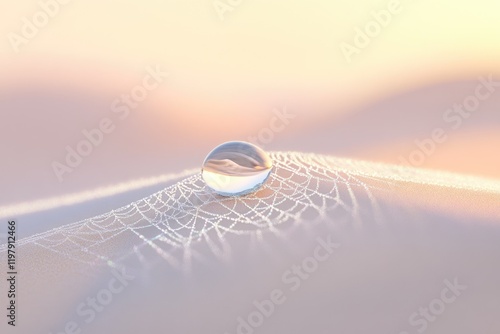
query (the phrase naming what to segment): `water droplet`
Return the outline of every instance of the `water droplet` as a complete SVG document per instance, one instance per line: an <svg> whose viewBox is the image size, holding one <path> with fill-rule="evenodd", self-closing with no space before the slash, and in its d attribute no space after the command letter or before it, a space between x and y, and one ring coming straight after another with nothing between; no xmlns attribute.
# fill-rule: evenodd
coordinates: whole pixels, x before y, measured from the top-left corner
<svg viewBox="0 0 500 334"><path fill-rule="evenodd" d="M235 141L222 144L209 153L203 164L202 172L202 176L207 185L217 193L224 196L238 196L248 194L257 191L265 182L269 176L272 170L272 161L265 151L254 145L249 143Z"/></svg>

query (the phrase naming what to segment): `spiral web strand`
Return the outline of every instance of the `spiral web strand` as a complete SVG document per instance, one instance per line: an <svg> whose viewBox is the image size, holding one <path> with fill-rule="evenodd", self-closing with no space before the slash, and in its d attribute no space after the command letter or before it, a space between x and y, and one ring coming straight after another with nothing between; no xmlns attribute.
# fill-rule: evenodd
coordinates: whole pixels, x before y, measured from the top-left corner
<svg viewBox="0 0 500 334"><path fill-rule="evenodd" d="M223 257L230 251L225 241L228 235L249 235L259 239L264 231L279 233L278 226L286 223L293 224L325 217L332 212L342 212L354 222L360 222L362 214L368 214L382 222L382 214L372 190L376 188L387 190L397 181L411 182L500 193L500 184L473 178L469 179L452 174L423 171L411 168L383 165L313 154L285 153L271 153L275 168L265 186L256 193L241 197L220 197L206 187L199 174L192 175L163 190L110 212L25 238L18 241L18 248L40 248L89 266L105 265L116 266L123 260L133 257L145 264L149 261L151 252L175 267L181 267L199 255L193 249L193 245L205 243L216 256ZM0 253L6 252L6 245L1 245ZM360 205L361 200L370 205Z"/></svg>

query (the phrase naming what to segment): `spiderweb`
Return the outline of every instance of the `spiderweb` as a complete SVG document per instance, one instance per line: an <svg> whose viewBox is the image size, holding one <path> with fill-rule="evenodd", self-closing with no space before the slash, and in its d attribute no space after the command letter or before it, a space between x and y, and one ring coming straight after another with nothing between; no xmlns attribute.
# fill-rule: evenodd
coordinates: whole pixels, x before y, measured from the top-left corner
<svg viewBox="0 0 500 334"><path fill-rule="evenodd" d="M264 187L256 193L241 197L222 197L212 192L204 183L199 173L189 176L158 192L110 212L57 228L19 240L17 247L21 250L28 247L51 252L59 256L91 266L105 265L118 268L120 261L132 258L146 264L153 255L160 260L164 260L174 267L181 268L199 256L194 249L195 245L204 244L217 256L224 257L230 250L226 240L228 236L249 235L257 240L266 232L280 234L280 226L298 224L310 221L324 220L333 213L341 213L352 222L361 222L363 215L369 215L377 221L383 222L382 212L373 192L374 188L388 191L399 181L479 190L500 193L500 183L474 178L469 179L452 174L431 172L411 168L385 165L313 154L275 152L270 154L274 164L274 171ZM1 245L0 253L6 252L6 245Z"/></svg>

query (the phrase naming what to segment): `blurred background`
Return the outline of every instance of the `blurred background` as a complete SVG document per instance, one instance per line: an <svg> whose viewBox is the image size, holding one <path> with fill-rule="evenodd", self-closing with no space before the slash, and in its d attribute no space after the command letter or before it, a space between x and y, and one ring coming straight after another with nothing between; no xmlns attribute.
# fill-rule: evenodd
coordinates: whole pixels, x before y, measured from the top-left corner
<svg viewBox="0 0 500 334"><path fill-rule="evenodd" d="M493 178L500 178L500 86L493 81L500 81L500 3L494 0L462 1L443 0L433 1L365 1L206 0L158 1L61 0L15 1L1 0L0 49L0 151L3 158L0 176L0 201L3 205L61 195L199 167L205 156L216 145L229 140L253 141L268 150L288 150L320 153L444 170ZM69 151L79 149L86 154L73 159L75 168L67 163ZM79 144L87 139L83 131L94 134L96 145ZM109 133L95 134L103 119Z"/></svg>

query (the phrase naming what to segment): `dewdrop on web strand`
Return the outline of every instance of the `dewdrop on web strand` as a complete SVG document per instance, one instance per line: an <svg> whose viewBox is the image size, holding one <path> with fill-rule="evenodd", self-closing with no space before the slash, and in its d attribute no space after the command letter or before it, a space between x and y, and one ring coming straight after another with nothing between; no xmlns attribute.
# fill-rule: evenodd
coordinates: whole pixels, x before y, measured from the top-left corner
<svg viewBox="0 0 500 334"><path fill-rule="evenodd" d="M252 193L261 188L271 174L273 167L272 161L266 152L254 145L246 142L233 141L224 143L220 145L210 152L203 163L202 172L202 177L208 187L215 191L218 194L224 196L239 196Z"/></svg>

